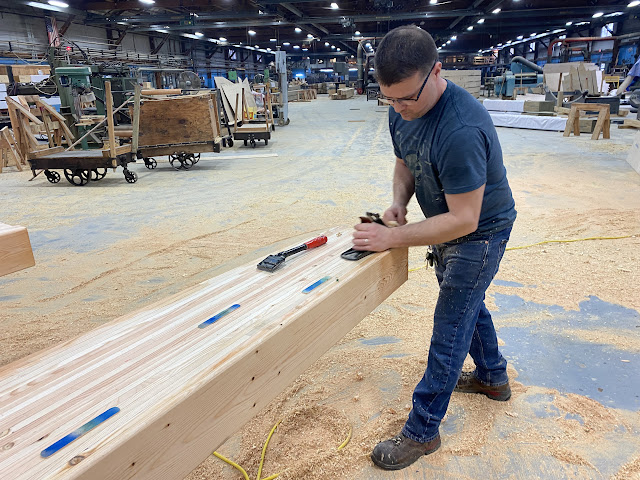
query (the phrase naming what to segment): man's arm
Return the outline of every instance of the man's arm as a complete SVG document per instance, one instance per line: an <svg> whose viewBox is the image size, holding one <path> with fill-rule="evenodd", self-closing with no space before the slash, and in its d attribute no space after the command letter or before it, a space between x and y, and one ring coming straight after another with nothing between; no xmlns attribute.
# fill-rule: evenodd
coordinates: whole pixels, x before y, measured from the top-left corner
<svg viewBox="0 0 640 480"><path fill-rule="evenodd" d="M415 189L415 182L413 174L402 159L396 157L396 163L394 168L393 185L393 202L391 207L384 212L383 217L383 222L394 221L401 225L405 225L407 211L406 207L414 193Z"/></svg>
<svg viewBox="0 0 640 480"><path fill-rule="evenodd" d="M423 220L419 222L393 228L389 228L376 224L364 224L356 225L354 235L354 249L359 250L382 251L390 248L431 245L450 241L473 232L477 229L484 195L485 185L473 191L461 194L444 194L448 206L449 212Z"/></svg>

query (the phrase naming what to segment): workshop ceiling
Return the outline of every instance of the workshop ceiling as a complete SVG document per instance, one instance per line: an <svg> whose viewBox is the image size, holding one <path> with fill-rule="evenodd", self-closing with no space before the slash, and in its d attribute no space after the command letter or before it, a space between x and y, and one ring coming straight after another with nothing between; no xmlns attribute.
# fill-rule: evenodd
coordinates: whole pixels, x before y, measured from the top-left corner
<svg viewBox="0 0 640 480"><path fill-rule="evenodd" d="M518 38L566 28L569 34L623 19L640 11L640 6L627 7L630 0L605 0L584 2L573 0L423 0L404 1L396 0L315 1L301 0L154 0L88 0L65 0L69 5L69 10L82 11L86 24L160 35L186 35L193 40L218 42L222 37L229 43L275 49L279 46L291 53L335 54L338 50L352 54L356 50L358 38L381 37L393 27L415 23L430 32L444 52L473 52ZM457 38L446 44L453 37Z"/></svg>

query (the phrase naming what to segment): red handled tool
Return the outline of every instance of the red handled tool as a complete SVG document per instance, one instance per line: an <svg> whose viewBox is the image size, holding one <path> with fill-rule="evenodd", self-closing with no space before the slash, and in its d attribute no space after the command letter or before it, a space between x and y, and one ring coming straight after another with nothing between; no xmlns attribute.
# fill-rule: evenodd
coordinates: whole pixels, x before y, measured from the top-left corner
<svg viewBox="0 0 640 480"><path fill-rule="evenodd" d="M258 269L270 272L274 271L285 262L285 259L290 256L303 251L320 246L327 243L327 237L323 235L313 239L301 245L274 255L270 255L257 265Z"/></svg>

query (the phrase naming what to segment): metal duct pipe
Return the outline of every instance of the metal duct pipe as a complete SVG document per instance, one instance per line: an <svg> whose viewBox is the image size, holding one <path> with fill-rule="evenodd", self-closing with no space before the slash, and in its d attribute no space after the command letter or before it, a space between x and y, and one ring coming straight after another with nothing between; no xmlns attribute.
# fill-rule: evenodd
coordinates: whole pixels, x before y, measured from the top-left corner
<svg viewBox="0 0 640 480"><path fill-rule="evenodd" d="M357 64L358 74L357 87L364 90L364 63L363 58L364 48L361 41L359 41L357 49Z"/></svg>
<svg viewBox="0 0 640 480"><path fill-rule="evenodd" d="M521 56L516 56L512 58L512 63L516 62L526 66L531 69L537 72L542 73L543 73L543 68L534 63Z"/></svg>
<svg viewBox="0 0 640 480"><path fill-rule="evenodd" d="M616 40L622 37L570 37L572 38L558 39L553 40L549 45L548 50L548 55L547 62L550 63L552 56L553 46L558 43L573 43L580 42L599 41L603 41Z"/></svg>

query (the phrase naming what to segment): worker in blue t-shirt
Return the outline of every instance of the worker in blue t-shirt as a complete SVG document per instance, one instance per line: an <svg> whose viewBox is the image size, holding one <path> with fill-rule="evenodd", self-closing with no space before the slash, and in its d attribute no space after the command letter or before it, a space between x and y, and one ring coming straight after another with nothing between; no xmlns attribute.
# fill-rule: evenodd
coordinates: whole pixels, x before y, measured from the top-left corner
<svg viewBox="0 0 640 480"><path fill-rule="evenodd" d="M626 90L634 81L638 77L640 77L640 56L638 59L629 71L627 76L623 82L617 90L616 95L620 97L624 94Z"/></svg>
<svg viewBox="0 0 640 480"><path fill-rule="evenodd" d="M427 32L415 26L403 26L390 31L379 44L375 57L376 76L382 95L393 107L389 112L390 131L396 158L393 182L393 204L383 214L384 222L396 222L399 226L390 228L374 223L361 223L354 228L353 243L356 250L382 251L390 248L432 245L435 264L435 273L440 286L426 370L413 392L413 407L401 432L396 436L377 445L371 455L372 461L381 468L393 470L404 468L440 447L439 425L445 414L453 391L484 394L492 400L507 401L511 395L506 361L499 351L496 333L490 313L484 303L485 293L498 269L516 216L514 201L507 179L497 132L486 109L465 90L442 78L436 45ZM425 216L424 220L409 224L406 219L408 202L414 194ZM472 355L476 371L461 373L466 354Z"/></svg>

